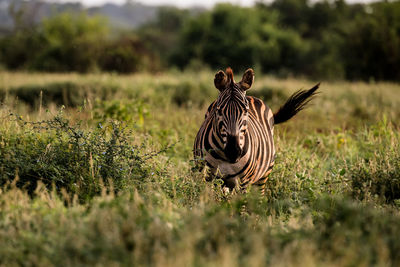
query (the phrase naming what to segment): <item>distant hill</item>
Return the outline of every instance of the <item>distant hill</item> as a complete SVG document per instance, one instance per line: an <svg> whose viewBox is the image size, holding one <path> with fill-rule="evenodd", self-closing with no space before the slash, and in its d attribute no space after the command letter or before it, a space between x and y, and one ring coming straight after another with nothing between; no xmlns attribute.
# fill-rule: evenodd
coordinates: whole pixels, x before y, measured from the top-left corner
<svg viewBox="0 0 400 267"><path fill-rule="evenodd" d="M13 17L20 16L24 21L28 25L39 22L44 18L66 11L74 12L87 11L88 14L93 15L102 15L108 18L112 26L120 28L134 28L155 18L157 12L160 7L146 5L130 1L123 5L119 5L108 3L100 6L87 8L78 2L76 3L59 3L36 0L0 0L0 34L10 31L13 27L14 20Z"/></svg>
<svg viewBox="0 0 400 267"><path fill-rule="evenodd" d="M87 10L89 14L100 14L105 16L109 18L111 25L121 28L134 28L155 18L157 14L159 7L151 6L144 5L139 3L131 3L120 5L112 4L108 3L103 5L99 7L92 7Z"/></svg>

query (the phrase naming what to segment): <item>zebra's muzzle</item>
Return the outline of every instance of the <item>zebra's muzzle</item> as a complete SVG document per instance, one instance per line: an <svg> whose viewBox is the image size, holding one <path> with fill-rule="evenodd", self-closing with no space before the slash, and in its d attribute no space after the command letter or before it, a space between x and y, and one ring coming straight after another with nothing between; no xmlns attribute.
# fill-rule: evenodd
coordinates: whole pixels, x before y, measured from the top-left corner
<svg viewBox="0 0 400 267"><path fill-rule="evenodd" d="M239 136L235 136L229 135L231 136L227 136L227 142L224 151L225 155L230 163L236 163L240 158L242 153L242 149L240 148L239 141Z"/></svg>

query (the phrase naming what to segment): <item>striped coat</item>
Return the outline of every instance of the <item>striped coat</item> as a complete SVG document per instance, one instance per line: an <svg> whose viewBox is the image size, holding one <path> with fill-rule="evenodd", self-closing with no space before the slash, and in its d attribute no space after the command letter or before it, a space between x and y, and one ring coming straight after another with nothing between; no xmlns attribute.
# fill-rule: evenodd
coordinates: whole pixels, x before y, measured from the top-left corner
<svg viewBox="0 0 400 267"><path fill-rule="evenodd" d="M251 96L246 96L246 92L254 82L254 73L252 69L247 70L238 84L234 81L232 69L228 68L225 74L222 70L217 73L214 80L215 85L220 92L218 98L209 106L203 122L197 134L194 144L194 157L207 165L209 169L207 180L210 180L217 176L224 180L224 185L230 189L237 188L245 189L250 184L255 184L264 187L274 164L275 152L273 137L274 125L288 120L304 107L319 85L307 91L300 91L294 94L280 109L277 113L273 114L270 108L264 104L262 100Z"/></svg>

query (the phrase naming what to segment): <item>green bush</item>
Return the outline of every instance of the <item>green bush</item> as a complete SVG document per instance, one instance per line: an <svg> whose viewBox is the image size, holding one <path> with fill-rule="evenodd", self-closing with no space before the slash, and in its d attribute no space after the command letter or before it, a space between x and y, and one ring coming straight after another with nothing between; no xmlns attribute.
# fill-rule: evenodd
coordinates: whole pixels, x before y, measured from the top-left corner
<svg viewBox="0 0 400 267"><path fill-rule="evenodd" d="M345 43L342 49L345 59L346 78L350 79L379 80L398 80L400 76L400 67L398 63L400 60L400 2L383 2L370 5L370 12L366 14L358 14L347 26L344 30L345 36Z"/></svg>
<svg viewBox="0 0 400 267"><path fill-rule="evenodd" d="M27 69L56 72L65 71L74 71L85 72L92 71L96 69L103 44L107 35L109 34L107 25L102 17L90 17L83 13L79 14L66 13L62 13L57 15L43 20L39 26L31 25L32 29L28 30L18 30L13 34L1 39L0 42L1 61L10 69Z"/></svg>
<svg viewBox="0 0 400 267"><path fill-rule="evenodd" d="M271 23L261 25L259 34L260 38L259 59L257 63L261 65L263 71L267 73L271 73L283 76L293 73L302 73L309 56L310 50L310 43L305 40L295 31L280 29Z"/></svg>
<svg viewBox="0 0 400 267"><path fill-rule="evenodd" d="M369 200L377 198L384 203L400 204L400 157L398 155L388 159L389 158L378 159L378 164L365 162L353 167L351 175L353 197L362 200L366 199Z"/></svg>
<svg viewBox="0 0 400 267"><path fill-rule="evenodd" d="M142 69L145 66L142 66L144 60L142 58L145 54L143 46L140 41L134 38L121 38L116 40L111 41L102 49L104 50L99 60L99 66L102 70L107 71L114 71L120 73L130 73L135 72Z"/></svg>
<svg viewBox="0 0 400 267"><path fill-rule="evenodd" d="M15 180L18 187L26 188L31 194L35 189L39 180L51 189L53 185L58 192L64 189L68 192L77 194L80 200L85 201L100 193L103 183L118 191L126 185L133 183L140 187L140 183L150 175L150 168L145 162L155 154L146 154L144 143L139 146L132 144L134 136L119 123L99 124L97 128L91 131L82 131L78 125L73 125L61 116L57 116L50 120L32 123L26 122L17 116L17 122L22 126L22 132L17 134L11 134L2 130L1 135L0 166L0 187Z"/></svg>
<svg viewBox="0 0 400 267"><path fill-rule="evenodd" d="M27 30L19 31L11 35L0 38L0 63L10 70L25 69L31 68L31 64L35 61L39 51L43 50L43 46L46 42L43 36L39 34L37 29Z"/></svg>
<svg viewBox="0 0 400 267"><path fill-rule="evenodd" d="M9 92L11 96L15 97L33 107L38 107L41 100L44 107L51 103L58 105L62 105L74 107L80 105L82 105L84 100L87 96L87 92L81 90L81 86L71 82L66 82L64 83L57 83L49 84L45 86L29 85L21 86L17 88L11 88ZM3 88L3 92L5 91Z"/></svg>
<svg viewBox="0 0 400 267"><path fill-rule="evenodd" d="M268 105L276 104L278 105L282 105L288 98L289 97L282 88L275 88L267 86L264 86L256 90L253 90L248 94L257 97L261 99L266 103L268 103Z"/></svg>
<svg viewBox="0 0 400 267"><path fill-rule="evenodd" d="M260 22L260 17L256 10L245 8L240 8L226 4L216 6L212 11L193 18L185 25L182 31L181 42L181 47L184 47L182 55L176 57L176 64L184 67L189 63L191 59L198 59L214 68L223 68L230 66L237 71L243 71L247 68L253 66L257 63L257 42L258 38L256 31Z"/></svg>
<svg viewBox="0 0 400 267"><path fill-rule="evenodd" d="M86 83L64 82L56 82L52 83L49 83L45 85L24 85L16 87L13 87L8 90L4 88L0 89L0 100L4 101L7 91L9 96L16 98L34 108L38 108L40 104L47 106L52 103L58 105L63 105L67 107L73 107L82 106L87 98L95 98L103 99L117 91L117 87L111 84L110 85L97 83Z"/></svg>
<svg viewBox="0 0 400 267"><path fill-rule="evenodd" d="M96 100L94 108L94 120L101 122L106 122L111 119L125 122L130 123L134 123L138 126L143 126L146 117L147 119L149 115L148 106L141 101L132 99L129 102L125 101L116 100L110 101L106 101Z"/></svg>
<svg viewBox="0 0 400 267"><path fill-rule="evenodd" d="M75 15L70 13L63 13L56 16L43 20L42 34L45 41L40 52L35 55L37 56L32 64L33 69L49 71L73 71L86 72L96 69L102 50L102 46L108 33L108 28L102 17L90 17L83 13Z"/></svg>
<svg viewBox="0 0 400 267"><path fill-rule="evenodd" d="M349 176L351 183L352 190L351 195L356 199L361 200L378 202L388 204L400 205L400 152L398 140L399 136L396 130L392 131L393 126L387 122L387 118L384 117L382 122L377 125L373 125L367 136L363 136L362 138L373 140L373 142L361 142L362 148L360 152L359 161L350 168Z"/></svg>
<svg viewBox="0 0 400 267"><path fill-rule="evenodd" d="M203 83L187 82L182 82L173 88L172 99L173 103L177 104L179 106L190 107L195 106L200 107L206 104L209 104L210 97L216 94L216 89Z"/></svg>

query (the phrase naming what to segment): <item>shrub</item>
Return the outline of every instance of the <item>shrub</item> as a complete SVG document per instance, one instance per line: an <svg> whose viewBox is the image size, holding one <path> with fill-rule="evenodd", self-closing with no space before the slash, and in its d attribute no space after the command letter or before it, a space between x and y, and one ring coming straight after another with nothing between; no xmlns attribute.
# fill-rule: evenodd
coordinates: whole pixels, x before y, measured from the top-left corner
<svg viewBox="0 0 400 267"><path fill-rule="evenodd" d="M240 8L226 4L217 5L211 12L204 13L191 19L184 26L181 33L181 41L180 45L182 53L174 57L175 63L181 67L185 67L192 59L197 59L208 64L214 68L223 68L229 66L238 71L242 71L256 63L257 55L257 43L258 37L256 34L257 26L260 22L260 17L256 10L247 8Z"/></svg>
<svg viewBox="0 0 400 267"><path fill-rule="evenodd" d="M31 194L35 189L39 180L50 188L54 185L57 191L64 189L68 192L76 193L82 201L87 200L100 193L102 183L106 184L111 189L119 190L130 183L140 187L140 183L149 175L150 169L146 162L157 153L146 154L144 142L140 146L132 144L134 138L133 133L125 129L122 124L114 122L104 125L99 124L96 129L89 131L82 131L79 124L73 125L59 114L59 115L50 120L38 122L27 122L18 117L17 121L20 125L22 132L17 134L12 134L2 129L1 136L0 165L0 185L2 186L16 179L17 187L26 188Z"/></svg>
<svg viewBox="0 0 400 267"><path fill-rule="evenodd" d="M211 104L211 99L217 95L217 89L203 82L189 81L184 81L177 84L163 84L156 88L159 94L170 95L171 99L171 102L181 107L200 107L206 104Z"/></svg>
<svg viewBox="0 0 400 267"><path fill-rule="evenodd" d="M173 102L180 106L184 106L189 107L193 105L198 106L202 106L209 101L210 96L213 95L212 88L202 83L201 84L197 84L187 82L185 83L180 83L174 90L172 98Z"/></svg>
<svg viewBox="0 0 400 267"><path fill-rule="evenodd" d="M263 86L262 88L256 90L252 90L249 94L250 95L260 98L264 101L269 105L276 104L280 105L285 102L288 98L288 96L284 91L282 88L275 88L267 86Z"/></svg>
<svg viewBox="0 0 400 267"><path fill-rule="evenodd" d="M302 73L305 63L307 60L310 49L310 43L303 39L297 32L278 28L273 24L264 24L260 30L260 46L259 50L260 58L258 62L261 66L263 71L265 72L277 74L284 77L293 73Z"/></svg>
<svg viewBox="0 0 400 267"><path fill-rule="evenodd" d="M111 119L125 122L130 123L134 122L138 126L143 126L145 117L146 119L149 115L148 108L142 101L138 100L122 101L118 100L106 101L96 100L94 108L94 120L101 122L105 122Z"/></svg>
<svg viewBox="0 0 400 267"><path fill-rule="evenodd" d="M99 98L102 99L109 95L113 94L117 89L114 85L105 85L94 83L85 83L63 82L55 82L44 85L38 85L34 84L30 85L26 85L10 88L8 92L10 96L15 97L34 108L38 107L40 102L45 106L51 103L58 105L63 105L69 107L76 107L82 105L86 99L94 95ZM6 89L0 89L0 100L4 100Z"/></svg>
<svg viewBox="0 0 400 267"><path fill-rule="evenodd" d="M376 162L368 162L364 161L353 167L351 175L353 197L360 200L378 198L381 202L388 203L400 203L400 158L398 154L397 157L389 159L381 159L376 166Z"/></svg>
<svg viewBox="0 0 400 267"><path fill-rule="evenodd" d="M392 125L388 123L385 116L383 121L376 125L372 126L368 134L369 143L363 142L359 161L350 168L350 177L352 188L352 196L357 199L370 201L373 200L383 203L392 204L400 204L400 162L399 137L397 130L393 129Z"/></svg>
<svg viewBox="0 0 400 267"><path fill-rule="evenodd" d="M144 61L143 57L149 53L145 51L142 43L138 40L134 38L121 38L110 42L104 48L104 50L99 60L100 68L105 71L113 71L121 73L129 73L139 71L143 66Z"/></svg>
<svg viewBox="0 0 400 267"><path fill-rule="evenodd" d="M30 68L30 64L34 61L37 54L36 52L41 51L46 40L39 34L37 29L33 29L31 30L22 30L17 32L12 35L6 36L0 39L0 62L8 69L12 70L21 69L25 69Z"/></svg>
<svg viewBox="0 0 400 267"><path fill-rule="evenodd" d="M89 17L83 13L77 15L69 13L63 13L44 20L42 26L42 32L45 42L41 53L37 53L37 57L32 64L32 68L39 70L52 71L74 71L86 72L96 69L98 61L105 38L108 34L108 29L103 17Z"/></svg>

